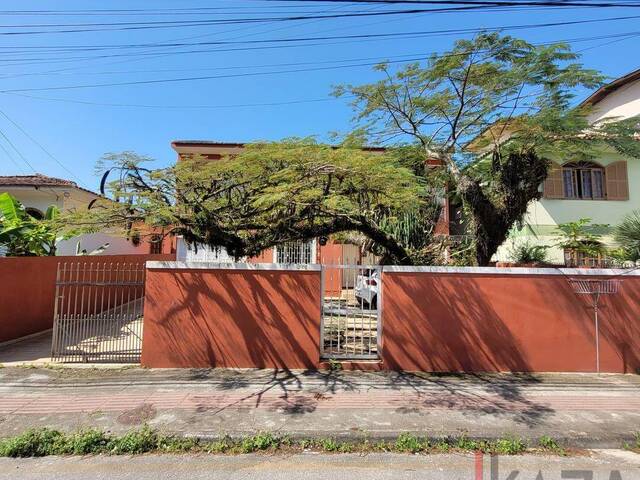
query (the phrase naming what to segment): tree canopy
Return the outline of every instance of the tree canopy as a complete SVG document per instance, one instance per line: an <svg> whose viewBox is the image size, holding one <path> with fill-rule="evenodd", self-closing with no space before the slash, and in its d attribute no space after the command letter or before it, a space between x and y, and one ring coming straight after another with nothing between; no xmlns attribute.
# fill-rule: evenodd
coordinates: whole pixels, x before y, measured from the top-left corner
<svg viewBox="0 0 640 480"><path fill-rule="evenodd" d="M84 231L118 225L129 232L142 222L153 229L183 236L190 243L226 248L229 254L238 257L257 255L265 249L288 241L309 239L340 232L358 232L373 242L390 263L409 263L415 250L419 248L414 240L395 234L399 214L406 215L419 210L422 223L425 209L430 208L435 217L437 210L425 178L417 175L393 156L381 151L371 151L357 147L335 147L319 144L309 139L293 139L282 142L258 143L246 146L243 152L235 156L213 161L200 157L184 158L174 166L159 171L145 167L147 159L128 152L107 155L104 162L110 167L103 186L117 202L104 202L95 206L87 213L75 216L69 224Z"/></svg>
<svg viewBox="0 0 640 480"><path fill-rule="evenodd" d="M539 186L546 177L550 158L591 158L607 147L628 155L640 157L640 147L634 137L637 131L637 119L624 120L610 119L594 126L588 122L589 106L573 107L576 88L597 88L605 79L600 73L583 67L569 45L559 44L536 46L525 41L496 33L483 33L470 40L458 40L448 53L430 56L425 63L411 63L394 72L386 62L376 66L383 79L370 84L338 86L335 95L351 97L359 128L357 136L380 142L418 143L425 159L438 159L443 162L450 177L450 193L461 198L470 220L470 232L476 241L476 262L482 265L488 263L515 223L521 220L530 201L540 197ZM478 163L484 163L484 168L478 168Z"/></svg>
<svg viewBox="0 0 640 480"><path fill-rule="evenodd" d="M335 88L336 96L350 96L355 113L355 128L338 148L306 139L248 144L242 153L215 161L197 157L185 158L173 167L157 170L146 167L145 158L128 152L104 156L108 171L102 182L116 202L104 202L70 223L84 230L120 225L128 234L143 222L149 227L184 236L187 242L224 248L235 257L253 256L276 244L352 231L366 239L366 248L382 256L385 263L420 264L440 262L442 244L434 231L444 195L460 199L469 220L468 233L473 238L476 264L486 265L516 223L522 219L530 202L540 197L540 185L546 178L550 158L586 159L608 148L626 155L640 157L640 147L636 141L637 119L611 119L589 126L589 107L572 107L576 89L597 87L605 80L600 73L583 67L567 44L536 46L514 37L484 33L472 39L456 41L451 51L394 70L385 62L376 67L382 79L366 85L345 85ZM429 159L442 161L443 169L428 168ZM387 150L364 148L365 144L386 145Z"/></svg>

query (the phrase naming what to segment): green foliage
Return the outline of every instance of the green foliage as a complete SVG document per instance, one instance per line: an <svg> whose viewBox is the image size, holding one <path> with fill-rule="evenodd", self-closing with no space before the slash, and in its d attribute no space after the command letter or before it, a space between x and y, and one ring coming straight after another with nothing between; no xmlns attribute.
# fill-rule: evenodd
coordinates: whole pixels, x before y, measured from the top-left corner
<svg viewBox="0 0 640 480"><path fill-rule="evenodd" d="M182 159L175 167L153 171L143 165L147 159L128 152L106 158L113 166L108 170L116 179L105 184L110 196L120 202L105 202L84 213L67 218L68 230L76 233L118 227L125 234L135 231L134 226L142 222L150 227L181 235L190 243L226 248L229 253L237 258L256 255L265 249L288 241L309 239L341 232L356 232L370 239L383 250L394 263L410 263L409 253L403 243L377 223L378 219L400 217L407 211L421 208L432 197L424 180L418 177L395 156L354 147L335 148L306 139L293 139L288 141L247 145L239 155L214 161L198 158Z"/></svg>
<svg viewBox="0 0 640 480"><path fill-rule="evenodd" d="M537 46L516 38L495 33L482 33L470 40L460 40L445 54L431 56L423 63L410 63L396 70L385 62L375 67L383 79L366 85L344 85L335 89L335 96L350 95L359 122L356 138L385 142L391 137L422 151L422 160L437 159L444 163L449 179L448 194L461 200L470 219L468 233L475 237L476 262L487 264L514 224L522 219L530 202L540 197L538 186L546 178L549 158L587 159L595 157L606 147L628 156L640 157L640 146L635 139L637 121L610 119L592 128L588 124L589 108L571 108L576 87L596 88L605 78L594 70L585 69L567 43Z"/></svg>
<svg viewBox="0 0 640 480"><path fill-rule="evenodd" d="M86 455L89 454L101 453L108 450L110 441L110 437L100 430L94 429L87 429L85 430L81 430L66 437L66 441L64 441L64 447L60 454Z"/></svg>
<svg viewBox="0 0 640 480"><path fill-rule="evenodd" d="M604 252L604 247L601 242L601 235L595 231L607 225L591 224L591 218L582 218L576 221L559 224L556 230L557 234L557 246L563 249L581 253L590 256L596 256Z"/></svg>
<svg viewBox="0 0 640 480"><path fill-rule="evenodd" d="M217 454L233 454L266 451L272 452L310 450L334 453L369 452L376 451L380 452L419 453L461 451L479 451L487 453L511 455L527 452L527 444L519 438L504 438L493 441L473 440L465 436L445 439L432 443L426 438L422 439L410 434L400 434L394 442L382 442L372 443L368 440L349 442L326 438L316 440L304 439L293 441L286 437L280 437L268 432L264 432L234 440L227 437L211 442L206 442L196 439L161 434L147 426L137 430L133 430L121 436L113 436L97 429L87 429L67 434L49 428L31 429L17 436L0 440L0 456L19 457L29 457L53 455L82 455L97 454L128 455L150 453L170 453L201 452ZM565 451L551 438L544 436L538 441L539 447L549 452L564 455Z"/></svg>
<svg viewBox="0 0 640 480"><path fill-rule="evenodd" d="M523 453L527 447L525 442L520 439L516 438L507 438L505 439L500 439L496 441L493 447L493 451L498 454L507 455L517 455Z"/></svg>
<svg viewBox="0 0 640 480"><path fill-rule="evenodd" d="M273 449L277 448L280 444L280 440L276 437L269 433L258 433L260 434L243 439L240 445L240 450L244 453L250 453L256 451L262 450Z"/></svg>
<svg viewBox="0 0 640 480"><path fill-rule="evenodd" d="M113 454L138 454L150 452L158 449L161 444L166 443L166 440L154 430L146 425L141 429L128 432L124 436L112 439L108 445L109 452Z"/></svg>
<svg viewBox="0 0 640 480"><path fill-rule="evenodd" d="M59 216L59 211L55 205L48 207L43 220L39 220L28 214L23 206L18 200L8 193L0 193L0 246L6 247L8 256L40 256L55 255L55 245L57 240L59 228L56 222Z"/></svg>
<svg viewBox="0 0 640 480"><path fill-rule="evenodd" d="M626 260L631 260L633 261L640 260L640 210L635 210L624 217L622 221L614 230L614 237L620 246L623 254L622 257Z"/></svg>
<svg viewBox="0 0 640 480"><path fill-rule="evenodd" d="M565 449L554 439L546 435L543 436L538 439L538 446L542 449L554 453L561 455L565 455L566 453Z"/></svg>
<svg viewBox="0 0 640 480"><path fill-rule="evenodd" d="M414 436L409 434L403 433L397 439L395 443L395 450L402 452L416 453L424 450L428 448L429 444L428 440L422 440Z"/></svg>
<svg viewBox="0 0 640 480"><path fill-rule="evenodd" d="M528 239L523 241L516 241L511 247L509 251L509 257L514 262L523 264L526 263L545 263L547 256L547 249L550 247L543 245L534 245Z"/></svg>
<svg viewBox="0 0 640 480"><path fill-rule="evenodd" d="M318 445L320 449L326 452L336 452L339 450L340 444L333 439L329 438L325 438L318 441Z"/></svg>
<svg viewBox="0 0 640 480"><path fill-rule="evenodd" d="M59 454L64 437L62 433L56 430L46 428L42 429L30 429L18 436L6 439L0 441L0 456L11 457L39 457Z"/></svg>

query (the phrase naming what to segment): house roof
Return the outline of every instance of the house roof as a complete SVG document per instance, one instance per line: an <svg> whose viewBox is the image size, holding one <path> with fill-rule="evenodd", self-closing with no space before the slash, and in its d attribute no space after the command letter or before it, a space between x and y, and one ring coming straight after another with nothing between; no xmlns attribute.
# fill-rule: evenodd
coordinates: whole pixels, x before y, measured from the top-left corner
<svg viewBox="0 0 640 480"><path fill-rule="evenodd" d="M97 196L99 196L97 193L79 186L77 183L70 180L47 176L39 173L31 175L0 176L0 187L32 187L36 188L41 187L60 187L75 188Z"/></svg>
<svg viewBox="0 0 640 480"><path fill-rule="evenodd" d="M5 186L47 186L52 187L56 186L77 187L76 183L69 180L46 176L37 172L35 175L30 175L0 176L0 185Z"/></svg>
<svg viewBox="0 0 640 480"><path fill-rule="evenodd" d="M225 142L202 140L174 140L171 144L174 149L182 147L196 147L200 146L202 147L225 148L243 148L244 146L256 142ZM383 152L387 150L385 147L380 147L366 146L361 149L368 151L376 151Z"/></svg>
<svg viewBox="0 0 640 480"><path fill-rule="evenodd" d="M582 106L587 105L594 105L601 101L608 95L630 83L640 79L640 69L638 69L614 80L608 84L604 85L594 92L586 99L581 104Z"/></svg>

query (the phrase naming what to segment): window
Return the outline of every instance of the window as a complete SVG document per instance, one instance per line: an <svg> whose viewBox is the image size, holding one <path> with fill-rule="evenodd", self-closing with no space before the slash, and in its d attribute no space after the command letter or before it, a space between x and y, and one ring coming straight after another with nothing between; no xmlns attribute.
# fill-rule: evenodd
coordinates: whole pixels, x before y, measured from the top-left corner
<svg viewBox="0 0 640 480"><path fill-rule="evenodd" d="M25 209L25 212L32 217L37 220L42 220L44 217L44 213L36 208L29 207Z"/></svg>
<svg viewBox="0 0 640 480"><path fill-rule="evenodd" d="M314 253L313 242L307 241L292 241L294 242L289 242L278 245L275 249L275 261L279 264L309 264L313 263L313 257Z"/></svg>
<svg viewBox="0 0 640 480"><path fill-rule="evenodd" d="M588 162L575 162L566 164L562 168L562 180L563 184L564 198L573 199L605 199L605 169L596 164Z"/></svg>
<svg viewBox="0 0 640 480"><path fill-rule="evenodd" d="M161 254L162 252L163 240L162 235L156 234L155 234L151 236L150 241L150 249L149 253L152 254Z"/></svg>

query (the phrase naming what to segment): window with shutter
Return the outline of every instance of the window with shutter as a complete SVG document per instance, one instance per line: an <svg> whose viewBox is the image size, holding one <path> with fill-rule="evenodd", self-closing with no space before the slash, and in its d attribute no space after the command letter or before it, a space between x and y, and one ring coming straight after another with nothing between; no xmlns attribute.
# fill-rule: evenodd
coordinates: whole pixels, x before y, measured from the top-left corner
<svg viewBox="0 0 640 480"><path fill-rule="evenodd" d="M606 196L608 200L616 200L621 201L629 199L629 193L627 167L627 161L619 161L610 164L605 168L606 186Z"/></svg>
<svg viewBox="0 0 640 480"><path fill-rule="evenodd" d="M543 188L543 198L558 199L564 198L563 179L562 167L555 162L551 162L547 178L544 183Z"/></svg>

